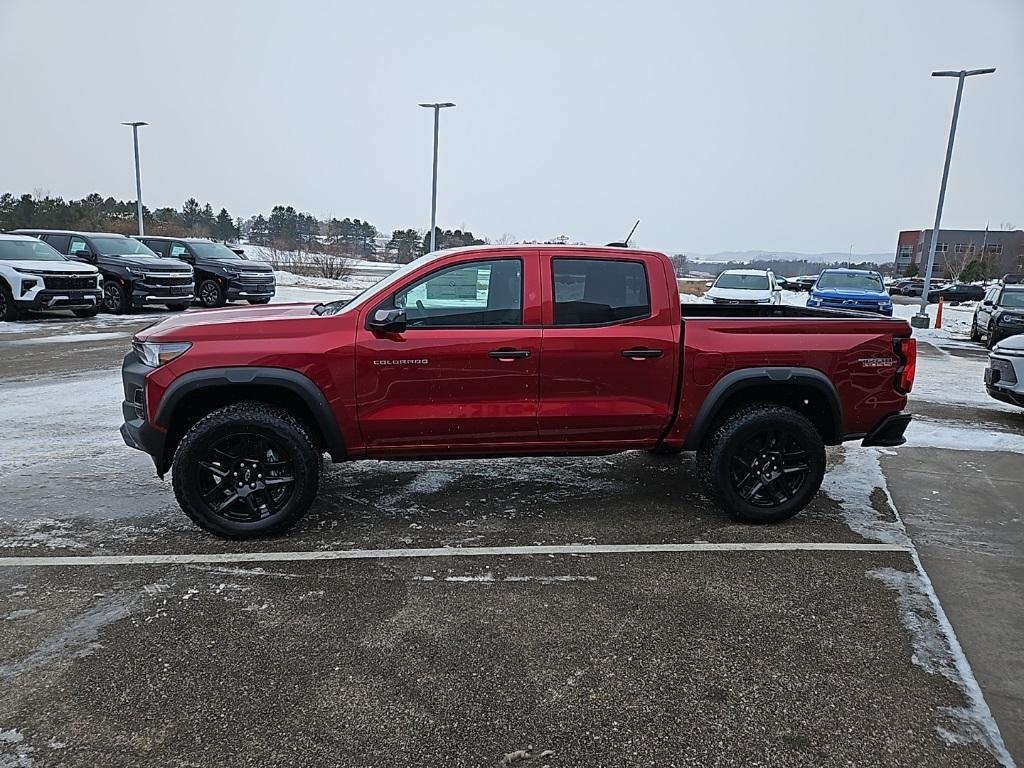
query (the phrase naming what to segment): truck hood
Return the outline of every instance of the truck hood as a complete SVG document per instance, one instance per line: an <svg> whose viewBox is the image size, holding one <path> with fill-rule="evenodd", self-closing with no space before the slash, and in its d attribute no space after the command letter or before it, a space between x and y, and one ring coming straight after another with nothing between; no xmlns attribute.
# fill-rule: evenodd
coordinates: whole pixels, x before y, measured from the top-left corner
<svg viewBox="0 0 1024 768"><path fill-rule="evenodd" d="M272 272L273 270L270 264L265 262L253 261L239 258L232 260L219 260L219 262L234 269L241 271L262 272Z"/></svg>
<svg viewBox="0 0 1024 768"><path fill-rule="evenodd" d="M140 268L155 272L177 272L192 271L192 266L177 259L171 259L165 258L134 255L130 256L100 256L101 260L109 264Z"/></svg>
<svg viewBox="0 0 1024 768"><path fill-rule="evenodd" d="M237 326L241 324L250 324L294 318L313 318L312 308L316 305L309 303L292 303L245 307L227 307L222 309L187 312L172 316L140 332L135 336L140 340L164 341L169 340L190 340L191 334L208 335L212 332L216 333L218 326ZM252 328L251 333L254 339L260 334L257 328Z"/></svg>
<svg viewBox="0 0 1024 768"><path fill-rule="evenodd" d="M63 261L17 260L0 262L3 265L24 273L50 273L73 274L96 274L98 270L93 266L82 263Z"/></svg>
<svg viewBox="0 0 1024 768"><path fill-rule="evenodd" d="M854 289L819 289L815 288L812 292L813 297L821 299L838 300L849 300L866 303L871 302L888 302L892 298L885 292L873 291Z"/></svg>
<svg viewBox="0 0 1024 768"><path fill-rule="evenodd" d="M731 300L762 301L771 299L772 293L767 289L735 289L711 288L705 294L707 298L726 300Z"/></svg>

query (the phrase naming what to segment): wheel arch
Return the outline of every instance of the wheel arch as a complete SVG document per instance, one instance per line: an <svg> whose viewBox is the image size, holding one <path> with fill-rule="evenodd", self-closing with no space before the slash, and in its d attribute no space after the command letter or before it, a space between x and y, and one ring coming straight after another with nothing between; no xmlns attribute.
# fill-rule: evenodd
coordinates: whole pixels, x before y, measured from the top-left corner
<svg viewBox="0 0 1024 768"><path fill-rule="evenodd" d="M827 445L839 444L843 439L841 402L833 384L824 373L816 369L799 367L763 367L735 370L719 379L705 398L689 431L684 446L684 450L696 450L722 418L740 408L755 403L771 403L787 406L806 416L814 425Z"/></svg>
<svg viewBox="0 0 1024 768"><path fill-rule="evenodd" d="M316 384L302 373L286 369L255 367L233 367L194 371L183 375L173 382L162 397L154 418L154 424L167 431L162 457L158 461L158 472L164 473L170 466L179 442L191 426L211 412L226 405L242 402L257 402L285 409L305 424L319 449L328 452L334 462L343 460L346 452L341 430L324 394Z"/></svg>

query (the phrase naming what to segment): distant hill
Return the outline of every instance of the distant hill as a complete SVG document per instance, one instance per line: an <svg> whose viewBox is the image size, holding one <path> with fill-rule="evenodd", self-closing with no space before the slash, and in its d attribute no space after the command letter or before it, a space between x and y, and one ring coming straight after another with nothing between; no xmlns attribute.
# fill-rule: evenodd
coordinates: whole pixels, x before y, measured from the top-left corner
<svg viewBox="0 0 1024 768"><path fill-rule="evenodd" d="M798 261L802 260L818 263L827 263L844 262L850 259L850 252L836 252L806 253L775 251L720 252L712 254L687 254L691 263L716 263L758 261ZM878 264L888 263L894 260L894 253L861 253L853 252L852 257L853 263L864 262L870 262Z"/></svg>

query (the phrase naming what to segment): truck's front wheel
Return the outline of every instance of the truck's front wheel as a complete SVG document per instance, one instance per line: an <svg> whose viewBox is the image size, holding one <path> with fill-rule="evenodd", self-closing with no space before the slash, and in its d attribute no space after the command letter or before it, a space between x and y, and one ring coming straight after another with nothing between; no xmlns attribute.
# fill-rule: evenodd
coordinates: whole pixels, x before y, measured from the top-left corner
<svg viewBox="0 0 1024 768"><path fill-rule="evenodd" d="M184 512L201 528L220 537L232 539L262 538L281 533L293 526L307 511L316 495L319 481L321 458L305 426L287 412L257 403L241 403L216 410L200 420L182 438L173 461L172 478L175 495Z"/></svg>
<svg viewBox="0 0 1024 768"><path fill-rule="evenodd" d="M775 523L790 518L806 507L817 492L823 479L826 464L823 440L814 425L803 415L788 407L765 404L742 409L731 415L717 427L698 452L697 465L700 478L716 502L736 519L748 523Z"/></svg>

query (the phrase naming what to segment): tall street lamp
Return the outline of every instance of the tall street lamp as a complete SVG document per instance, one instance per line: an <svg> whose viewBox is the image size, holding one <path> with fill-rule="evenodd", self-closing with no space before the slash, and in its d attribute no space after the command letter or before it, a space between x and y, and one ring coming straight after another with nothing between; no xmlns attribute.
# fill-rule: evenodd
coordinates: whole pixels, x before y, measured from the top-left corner
<svg viewBox="0 0 1024 768"><path fill-rule="evenodd" d="M958 85L949 136L934 225L929 249L929 253L919 313L911 317L911 324L917 328L928 328L930 323L927 313L928 297L934 265L937 242L940 231L940 223L958 118L965 79L971 76L995 73L995 68L952 71L939 71L931 73L933 77L958 77Z"/></svg>
<svg viewBox="0 0 1024 768"><path fill-rule="evenodd" d="M436 223L437 172L438 158L438 147L439 113L440 109L444 108L455 107L455 103L420 103L419 107L430 108L434 110L433 156L432 190L431 209L430 240L430 252L435 251Z"/></svg>
<svg viewBox="0 0 1024 768"><path fill-rule="evenodd" d="M143 206L142 198L140 169L138 135L138 127L148 125L148 123L140 121L134 122L125 122L121 125L130 126L133 128L135 167L137 190L138 235L144 235Z"/></svg>

